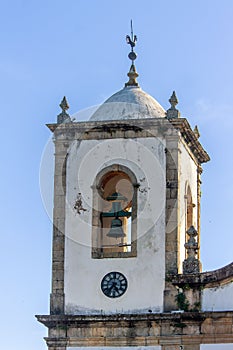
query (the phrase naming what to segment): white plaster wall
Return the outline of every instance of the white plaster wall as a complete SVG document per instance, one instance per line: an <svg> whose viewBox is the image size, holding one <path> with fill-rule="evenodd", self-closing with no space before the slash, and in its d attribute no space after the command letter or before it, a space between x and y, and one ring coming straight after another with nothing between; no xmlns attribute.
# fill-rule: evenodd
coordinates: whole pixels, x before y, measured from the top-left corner
<svg viewBox="0 0 233 350"><path fill-rule="evenodd" d="M218 287L214 288L207 288L203 290L202 297L202 310L205 311L226 311L233 310L233 283L230 283L223 286Z"/></svg>
<svg viewBox="0 0 233 350"><path fill-rule="evenodd" d="M69 152L67 167L67 188L66 221L65 266L65 293L66 313L122 312L148 312L149 309L155 312L161 312L163 308L163 300L165 264L165 145L161 140L153 138L139 139L88 140L80 142L74 142ZM140 186L138 192L138 230L137 257L133 258L91 259L92 209L92 185L99 171L112 164L121 164L127 166L135 175ZM104 275L111 271L118 271L124 274L128 281L128 289L122 297L113 299L107 297L101 292L100 284ZM72 209L78 192L82 194L84 208L88 210L79 215Z"/></svg>
<svg viewBox="0 0 233 350"><path fill-rule="evenodd" d="M179 271L182 272L182 264L185 258L185 250L184 246L185 242L186 226L186 201L185 197L187 184L189 184L191 190L193 203L196 204L196 207L193 208L193 225L197 230L197 171L197 167L194 161L191 157L185 145L180 140L179 147L180 151L179 170L180 180L179 184L180 188L180 195L179 200L180 216L179 220L180 226L180 262Z"/></svg>

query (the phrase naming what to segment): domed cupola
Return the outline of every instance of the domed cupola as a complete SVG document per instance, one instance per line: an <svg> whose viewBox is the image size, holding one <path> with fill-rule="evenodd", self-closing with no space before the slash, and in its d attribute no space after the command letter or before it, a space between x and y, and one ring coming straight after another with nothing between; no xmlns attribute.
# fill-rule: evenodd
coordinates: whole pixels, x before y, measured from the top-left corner
<svg viewBox="0 0 233 350"><path fill-rule="evenodd" d="M130 69L128 73L129 81L126 83L124 88L111 96L94 112L89 121L114 120L136 119L155 118L164 118L166 115L166 113L162 106L151 96L142 90L139 86L137 80L138 75L134 64L134 60L138 57L134 51L134 47L136 43L137 37L132 35L126 37L127 42L131 47L131 51L128 56L132 63Z"/></svg>
<svg viewBox="0 0 233 350"><path fill-rule="evenodd" d="M165 117L165 111L161 105L151 96L145 92L139 87L133 86L127 86L113 95L109 98L97 109L95 113L91 116L90 121L113 120L135 119L154 118L161 118Z"/></svg>

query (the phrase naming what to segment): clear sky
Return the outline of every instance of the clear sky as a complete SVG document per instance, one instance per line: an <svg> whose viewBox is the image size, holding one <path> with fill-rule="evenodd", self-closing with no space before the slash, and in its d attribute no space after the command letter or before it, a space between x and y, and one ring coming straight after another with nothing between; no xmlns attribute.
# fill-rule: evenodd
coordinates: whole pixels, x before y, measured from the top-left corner
<svg viewBox="0 0 233 350"><path fill-rule="evenodd" d="M233 236L231 219L233 215L233 186L232 182L233 166L233 87L233 0L227 0L130 0L109 1L105 0L42 0L38 1L24 0L1 1L0 41L1 53L0 59L1 135L2 180L1 185L1 252L0 256L1 276L1 345L4 350L47 349L42 339L47 330L34 319L34 314L47 314L50 289L51 251L51 221L42 203L39 182L40 164L44 148L51 135L45 124L56 121L61 99L66 94L70 107L70 114L100 103L106 98L123 87L129 67L128 53L129 49L125 42L125 35L130 33L130 19L133 18L135 31L138 37L136 66L140 75L138 80L142 88L157 99L166 110L169 106L168 99L174 89L179 99L178 107L183 117L187 117L192 127L198 124L201 135L200 141L211 156L211 162L203 166L201 247L203 270L211 270L226 265L233 260ZM48 163L48 173L53 168L51 159Z"/></svg>

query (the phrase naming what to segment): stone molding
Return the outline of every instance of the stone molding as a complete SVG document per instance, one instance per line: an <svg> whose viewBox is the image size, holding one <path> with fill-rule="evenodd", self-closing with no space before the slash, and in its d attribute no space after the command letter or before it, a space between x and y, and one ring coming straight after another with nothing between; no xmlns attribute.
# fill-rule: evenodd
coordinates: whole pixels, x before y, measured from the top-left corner
<svg viewBox="0 0 233 350"><path fill-rule="evenodd" d="M60 124L47 124L47 127L53 132L58 135L64 134L68 135L72 133L72 138L81 140L94 139L121 138L155 137L172 133L171 132L171 124L176 131L180 133L186 143L200 164L201 163L207 162L211 159L200 143L194 132L185 118L180 118L168 120L165 118L149 118L147 119L135 119L122 121L122 120L109 121L81 122L76 122Z"/></svg>
<svg viewBox="0 0 233 350"><path fill-rule="evenodd" d="M124 314L118 315L94 315L90 316L84 315L75 316L65 315L50 315L36 316L38 320L50 329L50 335L46 340L49 346L58 344L65 343L69 346L138 346L184 344L190 345L191 344L224 343L233 343L233 312L180 312L178 313L146 314L136 315L132 314L128 315Z"/></svg>
<svg viewBox="0 0 233 350"><path fill-rule="evenodd" d="M221 268L216 270L199 273L193 274L185 274L187 275L182 274L174 275L167 276L167 277L172 283L173 284L179 286L190 285L190 287L194 287L213 288L215 287L224 285L233 281L233 262Z"/></svg>

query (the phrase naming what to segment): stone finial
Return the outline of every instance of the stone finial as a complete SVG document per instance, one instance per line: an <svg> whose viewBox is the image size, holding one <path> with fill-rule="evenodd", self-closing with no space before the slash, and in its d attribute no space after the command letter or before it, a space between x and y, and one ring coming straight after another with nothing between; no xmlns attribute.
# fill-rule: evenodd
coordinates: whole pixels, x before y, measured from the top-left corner
<svg viewBox="0 0 233 350"><path fill-rule="evenodd" d="M194 226L190 226L190 227L187 231L189 238L187 242L184 246L185 246L187 253L187 259L184 260L183 265L183 274L192 274L199 273L200 271L201 264L197 257L198 244L195 238L198 234Z"/></svg>
<svg viewBox="0 0 233 350"><path fill-rule="evenodd" d="M175 91L173 91L172 95L169 100L170 103L173 109L175 109L175 107L178 103L178 101Z"/></svg>
<svg viewBox="0 0 233 350"><path fill-rule="evenodd" d="M71 122L71 119L68 113L66 112L69 108L69 106L65 96L64 96L60 104L61 105L59 105L62 110L62 111L57 117L57 123L59 124L64 123Z"/></svg>
<svg viewBox="0 0 233 350"><path fill-rule="evenodd" d="M171 107L167 110L166 115L167 119L171 119L178 118L180 117L180 113L179 110L176 109L176 105L178 104L178 101L175 91L173 91L172 95L169 100L169 101L171 105Z"/></svg>
<svg viewBox="0 0 233 350"><path fill-rule="evenodd" d="M193 131L195 135L197 138L198 140L200 137L200 133L198 128L196 124L195 127Z"/></svg>
<svg viewBox="0 0 233 350"><path fill-rule="evenodd" d="M138 72L137 74L135 66L133 63L130 68L130 70L127 75L128 75L129 79L129 80L126 84L125 82L125 87L130 86L139 86L138 82L136 80L138 76Z"/></svg>
<svg viewBox="0 0 233 350"><path fill-rule="evenodd" d="M69 109L69 107L66 97L64 96L59 106L61 107L62 111L64 111L64 112Z"/></svg>

